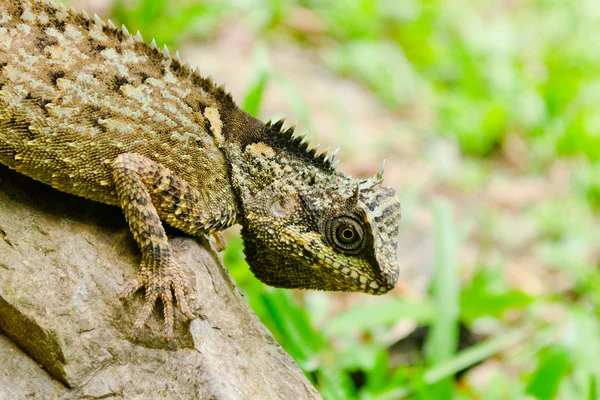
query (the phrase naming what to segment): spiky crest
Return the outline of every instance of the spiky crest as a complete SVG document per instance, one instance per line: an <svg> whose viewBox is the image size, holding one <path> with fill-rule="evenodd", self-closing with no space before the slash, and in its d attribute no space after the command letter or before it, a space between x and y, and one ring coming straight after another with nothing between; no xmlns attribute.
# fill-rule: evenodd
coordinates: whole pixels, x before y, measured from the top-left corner
<svg viewBox="0 0 600 400"><path fill-rule="evenodd" d="M265 124L264 139L271 145L289 152L309 162L315 166L328 172L332 172L336 169L332 163L336 154L329 155L325 152L317 154L317 146L313 148L309 148L309 141L305 140L305 136L294 136L295 126L284 129L284 118L274 123L269 121Z"/></svg>
<svg viewBox="0 0 600 400"><path fill-rule="evenodd" d="M168 57L171 61L171 67L177 77L184 79L190 79L196 85L200 87L206 92L213 96L219 101L233 105L235 104L231 95L224 88L217 85L211 78L207 78L200 76L197 72L189 74L190 68L186 69L178 57L172 58L168 53L168 48L159 49L154 39L150 44L146 43L138 30L136 36L132 36L125 26L118 28L112 22L106 23L96 15L92 18L83 10L79 12L71 6L68 12L75 22L89 28L91 24L95 24L101 27L104 33L111 35L121 41L125 41L132 37L135 42L135 45L138 50L150 54L159 61ZM34 4L41 7L44 7L46 11L54 14L62 12L64 6L55 4L49 1L38 1Z"/></svg>

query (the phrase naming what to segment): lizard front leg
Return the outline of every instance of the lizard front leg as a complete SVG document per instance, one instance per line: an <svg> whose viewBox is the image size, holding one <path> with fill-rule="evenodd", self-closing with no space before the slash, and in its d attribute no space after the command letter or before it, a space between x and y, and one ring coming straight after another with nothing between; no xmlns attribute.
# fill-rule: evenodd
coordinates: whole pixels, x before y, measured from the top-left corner
<svg viewBox="0 0 600 400"><path fill-rule="evenodd" d="M160 298L164 306L165 329L165 339L172 339L174 318L173 311L173 294L181 312L188 318L193 318L185 295L188 290L187 280L173 259L173 253L161 221L165 220L171 225L190 233L209 233L233 222L224 217L230 215L202 203L201 194L173 172L152 160L137 154L122 154L113 162L113 176L118 197L131 231L142 252L141 268L137 277L128 283L121 297L124 298L144 287L145 293L145 302L141 312L134 325L134 333L139 332L151 313L156 301Z"/></svg>

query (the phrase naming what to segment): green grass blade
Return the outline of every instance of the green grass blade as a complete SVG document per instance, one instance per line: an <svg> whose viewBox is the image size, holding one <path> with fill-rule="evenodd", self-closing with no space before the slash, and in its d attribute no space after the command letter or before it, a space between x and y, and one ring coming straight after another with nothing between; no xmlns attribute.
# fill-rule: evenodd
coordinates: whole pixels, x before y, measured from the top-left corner
<svg viewBox="0 0 600 400"><path fill-rule="evenodd" d="M376 301L361 303L337 315L328 323L324 327L324 331L327 336L333 337L348 333L370 330L385 325L390 325L403 318L408 318L413 320L420 324L428 324L433 320L435 313L435 309L432 303L426 300L417 301L413 300L408 301L403 299L389 298Z"/></svg>
<svg viewBox="0 0 600 400"><path fill-rule="evenodd" d="M588 399L591 400L597 400L599 397L598 390L597 392L596 378L593 374L592 376L591 374L589 382L588 395Z"/></svg>
<svg viewBox="0 0 600 400"><path fill-rule="evenodd" d="M266 88L269 78L269 74L266 72L261 72L257 78L251 84L246 94L242 103L242 107L245 111L254 116L257 117L259 116L259 111L260 105L262 101L263 94Z"/></svg>
<svg viewBox="0 0 600 400"><path fill-rule="evenodd" d="M450 359L456 353L459 336L459 317L460 307L459 295L460 291L459 274L456 256L457 233L454 228L454 223L452 217L452 206L447 202L442 200L435 203L433 209L435 225L435 271L432 285L436 314L425 346L426 360L430 366L435 366ZM451 377L446 381L439 381L434 391L438 398L449 398L452 388Z"/></svg>
<svg viewBox="0 0 600 400"><path fill-rule="evenodd" d="M255 117L259 117L260 106L262 102L263 95L269 81L270 77L269 57L267 49L264 45L259 45L256 50L253 59L252 76L250 79L250 83L241 105L244 110Z"/></svg>
<svg viewBox="0 0 600 400"><path fill-rule="evenodd" d="M292 298L291 292L278 289L269 289L261 296L264 305L270 316L275 326L279 338L283 341L282 345L293 355L297 362L302 363L310 363L313 358L318 354L323 344L323 339L319 333L313 328L304 310Z"/></svg>

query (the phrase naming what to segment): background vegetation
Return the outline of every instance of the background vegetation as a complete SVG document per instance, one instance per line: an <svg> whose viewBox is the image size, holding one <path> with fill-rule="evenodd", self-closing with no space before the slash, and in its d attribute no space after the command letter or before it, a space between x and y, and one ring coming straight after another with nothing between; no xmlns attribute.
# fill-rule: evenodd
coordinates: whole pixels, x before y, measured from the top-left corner
<svg viewBox="0 0 600 400"><path fill-rule="evenodd" d="M251 56L239 63L252 66L237 101L248 111L266 119L279 116L265 103L270 87L280 87L283 102L300 121L302 129L347 152L343 169L351 174L377 171L377 165L365 153L388 158L387 180L398 190L404 209L399 255L403 271L399 288L379 299L363 295L296 292L273 289L258 283L244 263L241 241L233 235L224 260L253 308L326 399L554 399L599 399L600 357L600 294L598 210L600 206L600 5L597 0L510 0L498 1L456 0L253 0L189 1L134 0L110 2L111 18L171 46L216 42L234 31L250 37ZM349 80L382 111L373 118L367 149L361 151L355 143L364 133L342 128L327 132L312 117L310 105L315 88L303 92L270 62L281 48L296 50L297 59L308 59L319 68L306 73L310 80L316 73L341 82ZM377 134L381 114L396 122Z"/></svg>

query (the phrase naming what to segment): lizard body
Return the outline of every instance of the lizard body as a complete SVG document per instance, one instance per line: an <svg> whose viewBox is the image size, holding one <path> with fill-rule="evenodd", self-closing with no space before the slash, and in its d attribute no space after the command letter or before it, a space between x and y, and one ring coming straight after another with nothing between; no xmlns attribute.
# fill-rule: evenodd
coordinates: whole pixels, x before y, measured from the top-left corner
<svg viewBox="0 0 600 400"><path fill-rule="evenodd" d="M254 274L264 282L277 287L354 291L382 294L394 287L399 273L395 253L401 208L393 190L382 185L382 174L360 181L335 170L334 155L318 154L280 122L266 124L240 110L226 91L180 62L178 53L173 59L166 48L160 52L153 40L148 46L139 34L133 35L111 23L43 1L0 0L0 163L62 191L122 208L142 255L141 272L125 287L124 296L144 288L146 300L134 328L140 330L160 297L165 311L165 337L172 337L174 301L185 316L194 317L186 300L187 283L174 258L162 222L194 235L204 235L241 223L246 257Z"/></svg>

